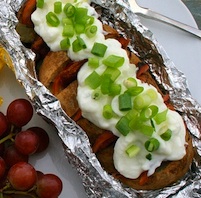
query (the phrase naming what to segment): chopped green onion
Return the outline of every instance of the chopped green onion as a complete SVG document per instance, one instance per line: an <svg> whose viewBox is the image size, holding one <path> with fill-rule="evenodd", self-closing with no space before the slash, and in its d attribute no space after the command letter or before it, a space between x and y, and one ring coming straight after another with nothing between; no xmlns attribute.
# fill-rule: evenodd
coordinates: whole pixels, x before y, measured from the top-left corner
<svg viewBox="0 0 201 198"><path fill-rule="evenodd" d="M127 111L132 109L132 107L131 96L129 94L125 93L120 95L119 96L118 100L119 98L119 110L122 111Z"/></svg>
<svg viewBox="0 0 201 198"><path fill-rule="evenodd" d="M92 48L91 53L95 55L100 57L104 57L105 53L107 49L107 46L101 43L96 43L98 42L94 43L93 47Z"/></svg>
<svg viewBox="0 0 201 198"><path fill-rule="evenodd" d="M101 78L99 74L95 71L93 71L85 80L85 84L92 88L93 89L95 89L100 86L101 82Z"/></svg>
<svg viewBox="0 0 201 198"><path fill-rule="evenodd" d="M134 157L139 153L140 149L139 147L133 144L134 145L129 146L126 150L126 154L131 158Z"/></svg>
<svg viewBox="0 0 201 198"><path fill-rule="evenodd" d="M123 82L125 87L128 88L137 86L137 80L134 78L130 77L127 79L123 81L125 82Z"/></svg>
<svg viewBox="0 0 201 198"><path fill-rule="evenodd" d="M63 18L62 20L62 24L65 26L66 25L73 25L73 22L71 18Z"/></svg>
<svg viewBox="0 0 201 198"><path fill-rule="evenodd" d="M134 117L130 120L129 121L129 126L131 130L135 131L136 130L140 130L141 126L142 126L142 122L139 118L138 114L132 116Z"/></svg>
<svg viewBox="0 0 201 198"><path fill-rule="evenodd" d="M79 34L86 32L85 31L85 25L76 23L74 26L75 28L76 33Z"/></svg>
<svg viewBox="0 0 201 198"><path fill-rule="evenodd" d="M140 86L136 86L134 87L130 87L124 92L127 93L132 96L136 96L143 92L144 88Z"/></svg>
<svg viewBox="0 0 201 198"><path fill-rule="evenodd" d="M172 134L172 131L169 129L162 134L160 136L163 140L167 141L171 138Z"/></svg>
<svg viewBox="0 0 201 198"><path fill-rule="evenodd" d="M91 38L95 36L97 32L97 26L93 25L88 27L87 26L85 33L88 38Z"/></svg>
<svg viewBox="0 0 201 198"><path fill-rule="evenodd" d="M120 67L123 65L124 61L124 57L119 56L115 55L109 55L107 58L102 61L105 66L106 64L106 66L115 68Z"/></svg>
<svg viewBox="0 0 201 198"><path fill-rule="evenodd" d="M62 9L62 2L58 1L54 3L54 12L57 14L61 13Z"/></svg>
<svg viewBox="0 0 201 198"><path fill-rule="evenodd" d="M137 118L139 114L139 112L137 110L133 109L129 110L131 111L127 111L129 112L125 115L130 121Z"/></svg>
<svg viewBox="0 0 201 198"><path fill-rule="evenodd" d="M94 69L99 67L99 58L95 57L90 57L88 60L88 64L91 68L95 68Z"/></svg>
<svg viewBox="0 0 201 198"><path fill-rule="evenodd" d="M44 0L37 0L37 2L36 7L39 8L43 8L44 4Z"/></svg>
<svg viewBox="0 0 201 198"><path fill-rule="evenodd" d="M154 128L151 126L145 124L141 124L140 128L139 126L139 131L143 134L149 137L151 137L154 131Z"/></svg>
<svg viewBox="0 0 201 198"><path fill-rule="evenodd" d="M55 13L51 12L49 12L46 16L46 20L49 25L53 27L58 27L60 23L59 19Z"/></svg>
<svg viewBox="0 0 201 198"><path fill-rule="evenodd" d="M103 75L108 74L112 75L111 76L111 79L113 82L119 77L121 73L119 69L115 68L107 67L105 71L104 70Z"/></svg>
<svg viewBox="0 0 201 198"><path fill-rule="evenodd" d="M72 37L74 36L74 29L73 25L70 24L68 25L63 26L63 30L62 34L63 36Z"/></svg>
<svg viewBox="0 0 201 198"><path fill-rule="evenodd" d="M158 112L158 107L154 105L152 105L142 110L140 114L140 118L143 120L145 120L145 121L150 119L154 117Z"/></svg>
<svg viewBox="0 0 201 198"><path fill-rule="evenodd" d="M155 117L153 118L158 125L165 121L166 119L167 114L168 110L168 109L165 110L155 115Z"/></svg>
<svg viewBox="0 0 201 198"><path fill-rule="evenodd" d="M146 94L153 100L156 100L158 96L157 97L157 93L156 90L152 89L148 89L145 93Z"/></svg>
<svg viewBox="0 0 201 198"><path fill-rule="evenodd" d="M111 105L107 104L103 107L103 117L106 119L111 119L113 116L113 111Z"/></svg>
<svg viewBox="0 0 201 198"><path fill-rule="evenodd" d="M116 126L115 126L118 131L123 135L125 136L130 132L129 121L126 117L121 117L121 119L117 122Z"/></svg>
<svg viewBox="0 0 201 198"><path fill-rule="evenodd" d="M119 84L111 83L110 87L109 88L109 96L115 96L120 94L121 90L121 85Z"/></svg>
<svg viewBox="0 0 201 198"><path fill-rule="evenodd" d="M70 46L70 39L68 38L63 38L65 39L61 40L60 45L61 49L64 50L68 50Z"/></svg>
<svg viewBox="0 0 201 198"><path fill-rule="evenodd" d="M152 160L152 156L150 152L149 154L146 155L146 159L150 160L148 161Z"/></svg>
<svg viewBox="0 0 201 198"><path fill-rule="evenodd" d="M87 26L88 24L89 26L93 24L95 19L94 18L93 16L88 16L87 22Z"/></svg>
<svg viewBox="0 0 201 198"><path fill-rule="evenodd" d="M70 18L74 16L75 14L76 8L70 3L68 3L64 6L63 11L66 15L66 16Z"/></svg>
<svg viewBox="0 0 201 198"><path fill-rule="evenodd" d="M109 94L110 92L110 87L112 82L111 79L110 75L107 74L107 75L102 76L101 90L102 94Z"/></svg>
<svg viewBox="0 0 201 198"><path fill-rule="evenodd" d="M133 102L134 108L139 110L145 108L149 106L151 102L151 98L147 95L145 94L140 95L136 96Z"/></svg>
<svg viewBox="0 0 201 198"><path fill-rule="evenodd" d="M75 14L75 23L80 24L86 25L88 18L88 14L87 16L88 9L83 7L76 7Z"/></svg>
<svg viewBox="0 0 201 198"><path fill-rule="evenodd" d="M145 142L145 147L147 151L151 152L155 151L159 148L160 144L160 142L155 138L151 138Z"/></svg>
<svg viewBox="0 0 201 198"><path fill-rule="evenodd" d="M92 99L97 100L99 100L101 98L102 94L100 90L98 89L97 89L93 91L92 95Z"/></svg>
<svg viewBox="0 0 201 198"><path fill-rule="evenodd" d="M84 41L81 37L77 36L77 39L72 43L72 47L74 52L77 52L83 49L87 49L85 48L87 47Z"/></svg>

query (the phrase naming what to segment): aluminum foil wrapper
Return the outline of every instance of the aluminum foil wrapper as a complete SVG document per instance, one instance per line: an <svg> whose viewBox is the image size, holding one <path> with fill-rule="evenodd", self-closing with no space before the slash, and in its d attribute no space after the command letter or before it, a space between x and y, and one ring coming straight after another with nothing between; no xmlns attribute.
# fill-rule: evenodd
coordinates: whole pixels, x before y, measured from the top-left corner
<svg viewBox="0 0 201 198"><path fill-rule="evenodd" d="M193 138L193 144L197 150L197 154L194 159L191 168L182 180L171 186L163 189L151 191L138 191L124 186L104 171L97 159L91 150L88 138L83 130L70 119L63 111L58 101L37 79L34 68L35 68L34 62L35 54L31 51L23 46L18 35L15 30L17 22L16 14L23 2L22 0L0 0L0 34L1 38L0 43L10 54L13 64L13 68L17 79L24 87L28 96L32 102L37 112L56 126L58 134L63 142L65 155L66 155L71 165L75 167L82 180L88 197L122 197L152 197L156 198L173 197L201 197L201 182L200 178L201 172L201 139L201 106L192 98L188 89L185 76L178 70L166 54L163 48L157 41L149 30L141 24L138 18L130 9L127 0L119 0L115 1L103 0L93 0L92 4L99 12L102 22L110 25L116 29L122 34L131 39L130 50L134 52L141 57L141 59L149 64L152 72L162 89L166 90L170 93L171 99L175 107L180 113L185 121L190 132Z"/></svg>

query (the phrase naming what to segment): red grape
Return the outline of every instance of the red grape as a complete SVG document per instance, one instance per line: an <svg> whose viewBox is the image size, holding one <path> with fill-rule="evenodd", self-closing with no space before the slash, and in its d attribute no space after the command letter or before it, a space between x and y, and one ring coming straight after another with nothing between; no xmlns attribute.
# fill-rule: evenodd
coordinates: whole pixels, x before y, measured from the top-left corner
<svg viewBox="0 0 201 198"><path fill-rule="evenodd" d="M48 147L49 143L49 137L46 131L43 129L39 127L32 127L27 130L30 130L37 134L37 135L39 139L39 145L37 150L35 151L38 153L43 151Z"/></svg>
<svg viewBox="0 0 201 198"><path fill-rule="evenodd" d="M10 167L19 162L28 162L28 157L29 159L28 155L25 155L21 153L16 149L14 145L12 145L8 146L6 149L5 147L5 151L3 157L5 161L7 166Z"/></svg>
<svg viewBox="0 0 201 198"><path fill-rule="evenodd" d="M28 100L22 98L14 100L10 103L7 109L7 117L9 121L9 122L18 127L21 127L27 124L31 119L33 115L33 108L31 104Z"/></svg>
<svg viewBox="0 0 201 198"><path fill-rule="evenodd" d="M7 175L8 180L13 187L14 189L24 191L29 189L33 187L35 184L37 180L37 176L36 171L34 167L28 163L24 162L19 162L11 167L8 172L8 177Z"/></svg>
<svg viewBox="0 0 201 198"><path fill-rule="evenodd" d="M36 192L39 197L42 198L57 198L60 194L62 190L62 183L61 179L57 176L53 174L45 174L39 178L37 182L37 188Z"/></svg>
<svg viewBox="0 0 201 198"><path fill-rule="evenodd" d="M8 122L6 117L1 111L0 114L0 136L4 134L8 128Z"/></svg>
<svg viewBox="0 0 201 198"><path fill-rule="evenodd" d="M23 154L26 155L30 155L36 152L37 149L39 145L39 139L37 135L33 132L30 130L25 130L27 131L22 131L17 134L15 138L15 143L14 143L16 148Z"/></svg>
<svg viewBox="0 0 201 198"><path fill-rule="evenodd" d="M4 176L6 169L6 164L3 158L1 156L0 159L0 179Z"/></svg>

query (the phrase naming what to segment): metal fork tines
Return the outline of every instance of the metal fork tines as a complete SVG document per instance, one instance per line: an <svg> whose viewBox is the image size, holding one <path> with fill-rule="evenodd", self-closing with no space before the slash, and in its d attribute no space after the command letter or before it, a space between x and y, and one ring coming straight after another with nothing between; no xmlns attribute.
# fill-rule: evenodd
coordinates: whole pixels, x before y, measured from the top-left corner
<svg viewBox="0 0 201 198"><path fill-rule="evenodd" d="M149 18L163 22L164 22L171 25L186 31L192 34L201 38L201 30L198 29L191 26L185 24L176 20L170 18L158 13L151 10L147 8L141 7L137 4L136 0L128 0L130 4L131 8L131 9L135 14L144 16L145 17Z"/></svg>

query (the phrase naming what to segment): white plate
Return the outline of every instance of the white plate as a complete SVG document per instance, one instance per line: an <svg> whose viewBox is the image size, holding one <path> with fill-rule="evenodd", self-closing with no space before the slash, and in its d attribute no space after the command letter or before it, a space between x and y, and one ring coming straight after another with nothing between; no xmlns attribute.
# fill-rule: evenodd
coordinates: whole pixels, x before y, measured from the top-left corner
<svg viewBox="0 0 201 198"><path fill-rule="evenodd" d="M32 126L40 126L48 132L50 138L50 142L49 146L47 150L39 154L32 155L29 162L38 170L42 171L44 173L52 173L58 175L61 179L63 183L63 189L60 198L65 198L69 197L74 198L85 198L86 196L81 180L76 171L73 169L64 155L64 152L62 152L63 147L55 129L47 123L38 115L34 114L33 118L27 126L23 127L25 129ZM2 106L0 106L0 111L6 112L7 107L10 102L17 98L27 98L24 88L17 82L13 72L8 68L4 67L0 74L0 97L3 97L4 102Z"/></svg>
<svg viewBox="0 0 201 198"><path fill-rule="evenodd" d="M141 23L152 31L155 37L158 41L163 47L172 61L173 61L177 68L183 72L187 78L188 82L188 86L193 97L201 104L201 93L198 88L201 83L201 79L200 75L201 69L201 54L200 56L201 48L201 39L192 35L191 34L172 26L150 19L145 18L140 16ZM164 1L158 0L137 0L138 4L142 6L147 7L164 15L192 26L197 27L196 23L193 17L190 12L181 0L162 0Z"/></svg>
<svg viewBox="0 0 201 198"><path fill-rule="evenodd" d="M164 48L171 59L175 64L187 77L189 83L189 87L194 98L196 98L201 104L201 95L196 87L201 84L201 80L199 72L201 64L201 56L199 56L199 52L201 52L201 40L189 34L171 26L153 20L140 17L142 24L149 28L152 31L159 42ZM32 157L30 162L39 170L43 171L45 173L55 173L63 180L63 190L60 198L64 198L68 197L75 198L82 198L86 197L81 181L75 170L70 166L62 151L62 146L54 128L50 126L41 118L36 114L29 125L30 126L40 126L47 130L50 135L50 145L47 151ZM196 24L191 14L181 1L177 0L148 0L137 0L141 5L148 7L163 14L196 27ZM13 74L6 66L1 73L0 71L0 96L4 98L3 106L0 107L0 111L5 111L6 107L13 99L21 97L27 98L23 88L17 83Z"/></svg>

